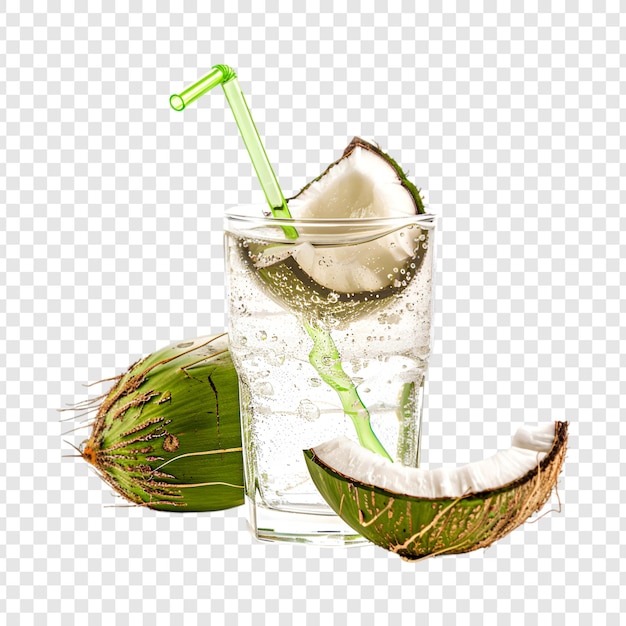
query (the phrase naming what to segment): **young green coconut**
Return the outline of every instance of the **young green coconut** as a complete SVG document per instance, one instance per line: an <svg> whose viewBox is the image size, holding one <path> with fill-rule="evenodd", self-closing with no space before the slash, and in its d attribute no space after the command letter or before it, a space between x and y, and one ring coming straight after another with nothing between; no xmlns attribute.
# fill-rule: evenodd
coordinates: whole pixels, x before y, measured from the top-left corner
<svg viewBox="0 0 626 626"><path fill-rule="evenodd" d="M247 241L242 244L242 256L254 269L273 297L300 315L314 310L314 317L322 321L329 319L344 322L365 315L391 296L401 293L417 274L427 254L429 230L397 219L424 213L424 205L418 191L395 161L376 146L356 136L345 149L342 156L287 202L293 218L304 221L298 225L298 238L295 242ZM323 227L306 220L332 220ZM352 220L350 235L341 220ZM389 223L380 226L386 217Z"/></svg>
<svg viewBox="0 0 626 626"><path fill-rule="evenodd" d="M238 378L228 350L227 335L223 334L177 343L160 350L138 362L119 378L98 409L90 438L81 447L81 456L95 467L101 477L126 499L138 505L165 511L210 511L230 508L243 504L243 462L239 412Z"/></svg>
<svg viewBox="0 0 626 626"><path fill-rule="evenodd" d="M557 481L565 456L567 441L567 422L554 422L534 428L522 428L514 435L511 448L481 461L460 467L429 470L403 467L365 449L345 437L337 438L305 451L305 458L314 483L334 511L351 527L374 543L397 554L405 560L415 560L438 555L463 553L486 547L518 527L546 503Z"/></svg>

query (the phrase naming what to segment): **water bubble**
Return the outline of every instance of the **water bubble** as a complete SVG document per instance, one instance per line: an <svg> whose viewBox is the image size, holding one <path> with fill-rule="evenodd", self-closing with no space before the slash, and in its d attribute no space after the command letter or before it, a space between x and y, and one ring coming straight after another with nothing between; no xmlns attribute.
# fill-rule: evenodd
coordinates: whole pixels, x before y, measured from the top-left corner
<svg viewBox="0 0 626 626"><path fill-rule="evenodd" d="M263 341L265 341L267 338L267 332L263 330L260 330L257 334L257 338Z"/></svg>
<svg viewBox="0 0 626 626"><path fill-rule="evenodd" d="M266 357L268 363L273 366L280 366L284 363L285 359L285 355L282 353L275 350L269 350Z"/></svg>
<svg viewBox="0 0 626 626"><path fill-rule="evenodd" d="M320 411L318 407L311 401L306 398L299 403L297 411L298 416L306 420L311 422L317 420L320 415Z"/></svg>
<svg viewBox="0 0 626 626"><path fill-rule="evenodd" d="M388 314L384 314L380 315L378 319L379 323L389 325L393 325L399 323L401 320L400 316L396 313L390 313Z"/></svg>
<svg viewBox="0 0 626 626"><path fill-rule="evenodd" d="M389 242L389 248L394 248L396 247L396 243L392 241L393 242Z"/></svg>
<svg viewBox="0 0 626 626"><path fill-rule="evenodd" d="M416 308L415 307L414 303L410 302L406 304L406 309L410 311L412 311Z"/></svg>
<svg viewBox="0 0 626 626"><path fill-rule="evenodd" d="M256 391L259 395L270 396L274 395L274 390L272 384L268 382L262 382L256 387Z"/></svg>
<svg viewBox="0 0 626 626"><path fill-rule="evenodd" d="M428 242L424 241L422 244L422 247L425 251L428 247Z"/></svg>
<svg viewBox="0 0 626 626"><path fill-rule="evenodd" d="M320 387L322 383L321 379L313 377L309 379L309 385L312 387Z"/></svg>
<svg viewBox="0 0 626 626"><path fill-rule="evenodd" d="M327 297L327 300L332 303L335 303L339 301L339 294L338 294L334 292L330 292Z"/></svg>

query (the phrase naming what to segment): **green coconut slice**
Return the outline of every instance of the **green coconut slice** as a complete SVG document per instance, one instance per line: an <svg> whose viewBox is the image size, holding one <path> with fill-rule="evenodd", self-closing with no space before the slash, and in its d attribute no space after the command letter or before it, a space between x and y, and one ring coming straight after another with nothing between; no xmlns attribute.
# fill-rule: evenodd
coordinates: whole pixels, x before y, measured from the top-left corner
<svg viewBox="0 0 626 626"><path fill-rule="evenodd" d="M224 509L243 504L243 461L239 411L238 378L228 350L227 336L223 334L179 342L158 351L135 364L119 378L99 406L90 437L81 447L82 457L94 467L103 480L130 502L158 510L177 511L208 511Z"/></svg>
<svg viewBox="0 0 626 626"><path fill-rule="evenodd" d="M307 185L296 195L288 200L289 209L294 218L330 219L339 217L348 218L378 218L387 216L410 215L424 213L424 205L418 190L408 179L405 173L396 162L376 145L358 137L354 137L339 159L331 164L321 175Z"/></svg>
<svg viewBox="0 0 626 626"><path fill-rule="evenodd" d="M326 319L346 322L367 313L391 296L401 293L417 275L427 254L429 239L428 219L423 226L391 219L382 231L379 223L376 227L367 219L409 217L425 212L419 192L396 163L376 146L359 138L354 138L341 157L288 202L293 218L304 220L325 219L330 220L357 219L359 223L350 234L345 223L322 227L313 223L304 222L298 226L298 240L282 244L270 241L245 241L242 246L242 253L273 297L299 314L309 314L322 322ZM325 239L334 243L325 245Z"/></svg>
<svg viewBox="0 0 626 626"><path fill-rule="evenodd" d="M567 440L567 422L556 422L536 427L520 428L513 438L511 448L478 462L455 468L422 469L399 466L367 450L345 437L337 438L305 451L306 462L315 485L331 507L347 524L372 542L399 555L406 560L416 560L435 555L464 553L486 547L515 529L544 506L556 484L565 456Z"/></svg>

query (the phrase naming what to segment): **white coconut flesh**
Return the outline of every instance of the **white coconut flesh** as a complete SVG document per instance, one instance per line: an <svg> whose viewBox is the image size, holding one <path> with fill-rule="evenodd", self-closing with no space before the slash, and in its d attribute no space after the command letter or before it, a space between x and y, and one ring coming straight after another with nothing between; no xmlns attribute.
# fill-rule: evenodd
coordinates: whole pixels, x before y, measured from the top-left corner
<svg viewBox="0 0 626 626"><path fill-rule="evenodd" d="M382 157L371 150L357 146L346 156L333 165L319 180L315 181L295 197L289 200L289 210L294 218L320 219L347 218L375 218L416 214L416 204L411 194L403 185L394 167Z"/></svg>
<svg viewBox="0 0 626 626"><path fill-rule="evenodd" d="M337 472L353 480L393 492L421 498L458 498L468 494L497 489L511 483L536 467L551 449L555 436L555 423L551 422L537 427L526 426L519 429L513 438L511 447L483 460L458 467L432 469L410 468L393 463L379 455L369 451L347 437L339 437L314 447L314 454L325 464Z"/></svg>
<svg viewBox="0 0 626 626"><path fill-rule="evenodd" d="M394 284L400 277L399 271L413 255L412 249L419 244L395 232L384 236L376 240L344 247L320 247L303 240L302 243L273 246L266 249L255 259L255 267L260 269L292 257L307 275L320 285L332 291L348 293L376 292ZM306 232L299 238L306 239ZM420 233L413 228L412 233Z"/></svg>
<svg viewBox="0 0 626 626"><path fill-rule="evenodd" d="M298 226L299 240L294 244L269 248L255 263L260 269L291 255L305 273L321 286L340 293L376 292L392 285L397 281L400 269L414 256L419 245L420 229L390 225L387 231L373 240L360 228L360 240L350 241L344 224L339 224L334 228L324 228L323 234L315 225ZM331 166L322 176L289 201L290 212L295 219L353 219L413 216L417 214L416 202L409 190L404 186L395 169L384 157L366 148L355 146L350 153ZM336 246L312 245L311 240L319 240L321 234L333 237L344 245Z"/></svg>

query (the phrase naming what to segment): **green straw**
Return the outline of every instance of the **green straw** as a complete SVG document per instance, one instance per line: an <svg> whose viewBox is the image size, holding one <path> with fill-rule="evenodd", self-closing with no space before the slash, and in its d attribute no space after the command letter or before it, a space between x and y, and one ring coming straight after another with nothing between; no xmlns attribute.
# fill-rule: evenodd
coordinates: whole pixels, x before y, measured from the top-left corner
<svg viewBox="0 0 626 626"><path fill-rule="evenodd" d="M316 370L324 382L337 392L344 412L353 422L361 446L392 460L372 430L369 412L358 395L357 387L343 369L338 350L329 332L305 320L303 321L305 329L314 342L314 346L309 355L309 361Z"/></svg>
<svg viewBox="0 0 626 626"><path fill-rule="evenodd" d="M270 163L233 69L225 65L215 65L209 74L192 85L179 94L173 94L170 98L170 106L177 111L181 111L208 91L221 84L266 197L272 215L276 218L289 219L291 215L273 169ZM345 414L351 418L362 446L389 459L390 457L372 430L369 412L359 397L356 387L342 369L339 352L329 332L305 321L304 325L307 332L313 340L314 346L309 356L309 361L327 384L338 393ZM295 227L282 225L286 238L293 239L299 238Z"/></svg>
<svg viewBox="0 0 626 626"><path fill-rule="evenodd" d="M272 215L276 218L289 219L291 215L273 169L270 163L256 127L240 87L235 71L227 65L216 65L209 74L179 94L175 94L170 97L170 106L177 111L181 111L208 91L221 84L250 157L270 208ZM296 239L298 235L296 229L286 225L283 229L288 239Z"/></svg>

